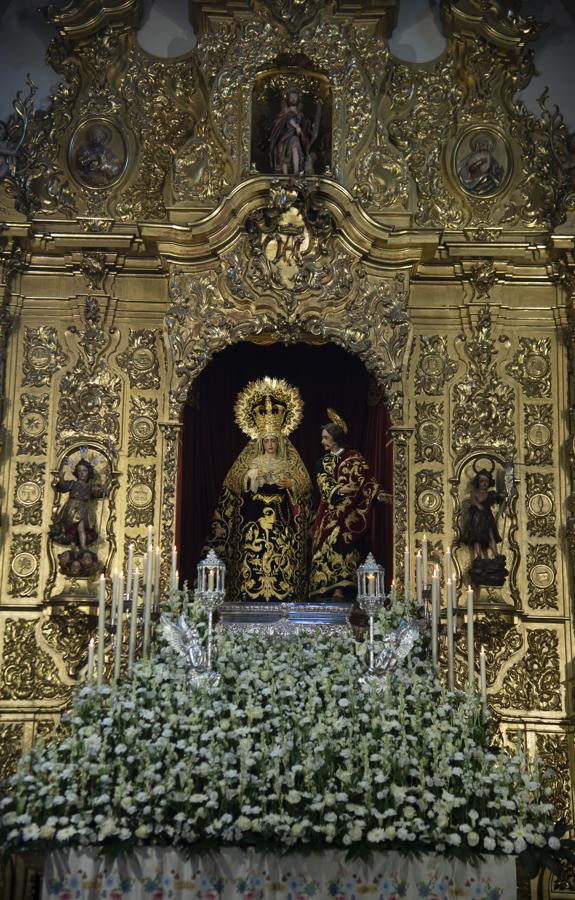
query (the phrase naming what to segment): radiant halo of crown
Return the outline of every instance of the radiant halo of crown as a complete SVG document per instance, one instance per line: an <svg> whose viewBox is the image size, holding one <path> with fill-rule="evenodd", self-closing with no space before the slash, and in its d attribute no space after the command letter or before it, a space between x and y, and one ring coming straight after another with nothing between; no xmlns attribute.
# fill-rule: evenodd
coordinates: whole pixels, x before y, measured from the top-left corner
<svg viewBox="0 0 575 900"><path fill-rule="evenodd" d="M302 420L303 404L299 391L284 380L267 376L262 379L249 383L238 395L234 409L236 422L244 433L253 439L267 435L289 435Z"/></svg>

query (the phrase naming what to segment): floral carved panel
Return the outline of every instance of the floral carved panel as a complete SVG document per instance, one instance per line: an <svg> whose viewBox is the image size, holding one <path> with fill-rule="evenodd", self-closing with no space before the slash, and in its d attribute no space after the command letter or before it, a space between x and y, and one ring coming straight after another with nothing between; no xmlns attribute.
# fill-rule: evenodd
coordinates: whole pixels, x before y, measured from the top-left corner
<svg viewBox="0 0 575 900"><path fill-rule="evenodd" d="M52 377L67 360L66 356L57 339L57 333L55 328L50 326L43 326L37 329L25 328L23 352L24 356L22 368L23 377L22 382L24 386L42 386L50 384Z"/></svg>
<svg viewBox="0 0 575 900"><path fill-rule="evenodd" d="M553 462L553 408L551 404L526 404L524 408L525 460L526 465L550 466Z"/></svg>
<svg viewBox="0 0 575 900"><path fill-rule="evenodd" d="M49 410L49 394L36 395L24 393L21 396L21 405L19 417L17 450L18 454L35 455L44 455L47 450L47 434Z"/></svg>
<svg viewBox="0 0 575 900"><path fill-rule="evenodd" d="M530 609L559 609L559 603L557 585L557 547L553 544L528 544L526 567L527 566L528 602Z"/></svg>
<svg viewBox="0 0 575 900"><path fill-rule="evenodd" d="M549 629L528 630L527 637L527 652L517 663L513 664L504 677L502 689L491 696L491 702L501 709L560 711L563 707L559 652L559 640L556 632Z"/></svg>
<svg viewBox="0 0 575 900"><path fill-rule="evenodd" d="M548 397L551 393L551 364L550 360L551 342L550 338L532 338L522 337L512 360L506 367L506 371L520 383L526 396L531 397Z"/></svg>
<svg viewBox="0 0 575 900"><path fill-rule="evenodd" d="M443 393L444 386L453 376L457 369L457 363L449 357L447 338L440 336L424 336L419 337L419 356L415 373L415 390L416 394L439 395Z"/></svg>

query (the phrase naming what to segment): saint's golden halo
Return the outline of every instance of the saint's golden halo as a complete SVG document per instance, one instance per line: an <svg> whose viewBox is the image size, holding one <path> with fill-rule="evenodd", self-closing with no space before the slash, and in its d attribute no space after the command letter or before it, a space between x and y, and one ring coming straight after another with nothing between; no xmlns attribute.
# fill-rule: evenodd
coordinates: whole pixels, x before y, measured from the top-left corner
<svg viewBox="0 0 575 900"><path fill-rule="evenodd" d="M302 419L303 403L299 391L284 380L267 376L262 379L249 383L238 395L234 408L236 422L244 433L253 439L272 433L287 436L296 428Z"/></svg>
<svg viewBox="0 0 575 900"><path fill-rule="evenodd" d="M337 411L330 407L331 408L327 408L327 415L330 421L335 424L339 426L346 435L348 432L348 426L344 419L337 413Z"/></svg>

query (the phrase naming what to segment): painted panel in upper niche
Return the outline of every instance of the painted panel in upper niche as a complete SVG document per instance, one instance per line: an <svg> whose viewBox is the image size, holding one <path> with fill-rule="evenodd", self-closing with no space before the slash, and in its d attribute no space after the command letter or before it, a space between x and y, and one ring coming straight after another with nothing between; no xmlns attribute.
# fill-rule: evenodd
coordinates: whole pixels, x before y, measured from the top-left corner
<svg viewBox="0 0 575 900"><path fill-rule="evenodd" d="M127 151L124 139L120 131L110 119L89 119L79 125L71 138L68 149L68 163L71 172L78 182L89 188L108 188L118 181L124 171L127 159Z"/></svg>
<svg viewBox="0 0 575 900"><path fill-rule="evenodd" d="M259 172L279 175L322 174L331 169L331 144L332 98L330 86L326 78L307 70L289 68L264 73L258 77L252 94L252 132L251 155L252 167Z"/></svg>
<svg viewBox="0 0 575 900"><path fill-rule="evenodd" d="M510 178L512 169L510 151L505 138L493 129L474 126L462 134L455 147L453 165L457 184L464 192L477 197L490 197L499 194L506 188Z"/></svg>

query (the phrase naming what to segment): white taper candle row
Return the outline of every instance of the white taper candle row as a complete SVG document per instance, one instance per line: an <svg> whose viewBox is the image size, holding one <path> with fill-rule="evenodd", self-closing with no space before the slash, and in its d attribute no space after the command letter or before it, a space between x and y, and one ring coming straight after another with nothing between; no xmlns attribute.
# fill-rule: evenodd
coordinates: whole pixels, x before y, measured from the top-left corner
<svg viewBox="0 0 575 900"><path fill-rule="evenodd" d="M128 639L128 674L132 670L135 660L137 637L139 597L140 591L140 570L134 567L134 544L129 544L126 566L126 577L115 568L112 577L110 623L114 641L114 680L119 679L122 657L124 614L130 612L130 627ZM142 650L144 657L150 651L152 604L156 612L159 608L161 559L159 546L154 552L152 540L152 527L148 526L147 549L144 555L142 576L143 602ZM105 575L101 574L98 585L98 615L97 646L92 638L89 644L89 653L87 669L87 681L91 684L94 674L94 662L96 658L96 680L98 687L103 684L106 635L106 582ZM178 589L177 550L174 545L171 558L170 583L170 591Z"/></svg>

